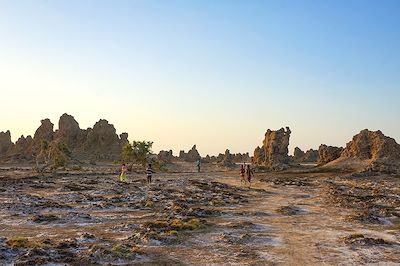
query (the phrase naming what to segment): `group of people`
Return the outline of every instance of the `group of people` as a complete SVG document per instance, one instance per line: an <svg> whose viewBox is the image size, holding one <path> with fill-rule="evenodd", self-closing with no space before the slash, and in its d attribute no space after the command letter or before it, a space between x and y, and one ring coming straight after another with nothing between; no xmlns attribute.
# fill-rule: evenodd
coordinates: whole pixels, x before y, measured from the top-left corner
<svg viewBox="0 0 400 266"><path fill-rule="evenodd" d="M153 164L149 163L146 169L146 178L147 184L150 184L152 181L152 174L155 173L152 167L152 165ZM128 166L124 163L121 168L120 181L125 183L126 182L126 178L128 171Z"/></svg>
<svg viewBox="0 0 400 266"><path fill-rule="evenodd" d="M241 183L245 185L248 184L249 188L251 187L251 180L254 175L254 171L251 168L249 164L242 163L240 171ZM152 164L150 163L149 163L146 169L146 180L149 185L152 181L152 177L153 173L155 173L152 168ZM121 168L120 181L125 183L126 182L126 178L128 171L128 166L124 163ZM196 160L196 165L198 172L200 172L201 164L200 160Z"/></svg>

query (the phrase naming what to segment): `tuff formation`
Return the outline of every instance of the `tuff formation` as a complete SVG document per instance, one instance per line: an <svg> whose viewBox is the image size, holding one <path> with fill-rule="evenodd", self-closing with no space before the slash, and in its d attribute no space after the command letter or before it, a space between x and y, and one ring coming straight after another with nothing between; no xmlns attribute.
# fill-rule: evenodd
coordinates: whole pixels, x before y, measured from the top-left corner
<svg viewBox="0 0 400 266"><path fill-rule="evenodd" d="M120 155L122 147L127 144L126 133L120 136L124 137L122 138L116 134L116 128L111 124L109 124L107 120L101 119L94 125L93 129L89 128L87 131L87 136L85 141L83 145L83 149L79 149L79 154L83 157L91 157L97 159L108 159L106 160L118 159Z"/></svg>
<svg viewBox="0 0 400 266"><path fill-rule="evenodd" d="M186 153L182 150L181 150L179 155L179 159L183 160L187 162L194 162L201 159L201 157L198 151L197 150L196 145L194 145L191 150L188 151L188 153Z"/></svg>
<svg viewBox="0 0 400 266"><path fill-rule="evenodd" d="M332 161L340 157L343 150L343 148L341 147L328 146L324 144L321 144L318 150L319 157L318 164L322 165Z"/></svg>
<svg viewBox="0 0 400 266"><path fill-rule="evenodd" d="M157 159L161 161L167 162L171 162L175 160L176 159L173 155L173 151L171 150L167 151L161 150L157 156Z"/></svg>
<svg viewBox="0 0 400 266"><path fill-rule="evenodd" d="M223 158L221 162L221 165L228 167L231 167L235 165L234 161L232 160L234 160L234 156L230 153L229 149L226 149L225 153L224 154Z"/></svg>
<svg viewBox="0 0 400 266"><path fill-rule="evenodd" d="M291 132L288 126L286 129L282 128L275 131L268 129L266 133L264 138L262 147L257 147L254 153L254 163L264 166L269 169L274 170L282 170L288 167L290 163L290 157L288 156L288 152L289 140Z"/></svg>
<svg viewBox="0 0 400 266"><path fill-rule="evenodd" d="M8 152L13 146L13 144L11 140L11 135L10 131L5 131L7 132L0 132L0 154L4 154Z"/></svg>
<svg viewBox="0 0 400 266"><path fill-rule="evenodd" d="M84 143L86 136L85 131L80 129L78 122L75 120L73 116L67 114L63 114L60 118L58 123L59 127L58 131L56 133L56 138L57 138L63 141L67 144L69 148L73 149L79 145L81 145Z"/></svg>
<svg viewBox="0 0 400 266"><path fill-rule="evenodd" d="M297 163L310 163L317 162L319 159L319 155L317 150L315 150L311 149L305 152L300 149L301 148L295 147L293 157L293 161Z"/></svg>
<svg viewBox="0 0 400 266"><path fill-rule="evenodd" d="M128 141L128 134L124 133L118 136L113 125L109 124L107 120L101 120L96 123L93 129L89 128L86 130L80 129L78 122L72 116L64 113L60 118L58 125L60 129L53 131L54 125L49 119L42 120L40 126L35 132L34 137L28 136L27 137L21 136L15 144L11 142L10 131L0 133L0 160L10 162L23 160L28 161L33 161L36 157L40 155L43 146L49 146L63 143L71 152L71 157L75 159L84 160L110 159L113 160L120 158L122 148Z"/></svg>
<svg viewBox="0 0 400 266"><path fill-rule="evenodd" d="M345 161L346 159L363 161L366 166L364 170L368 170L393 173L400 173L400 145L392 138L386 136L380 131L369 131L368 129L364 129L359 134L355 135L351 141L346 146L340 157L341 161Z"/></svg>

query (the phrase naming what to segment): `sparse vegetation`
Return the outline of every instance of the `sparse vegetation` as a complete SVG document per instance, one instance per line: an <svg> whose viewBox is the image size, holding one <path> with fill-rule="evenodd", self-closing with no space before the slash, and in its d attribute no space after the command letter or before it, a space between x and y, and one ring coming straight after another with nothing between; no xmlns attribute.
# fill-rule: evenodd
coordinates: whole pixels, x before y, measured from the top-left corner
<svg viewBox="0 0 400 266"><path fill-rule="evenodd" d="M36 242L32 241L25 237L19 236L15 237L14 237L8 240L7 240L6 244L12 248L37 248L41 246Z"/></svg>
<svg viewBox="0 0 400 266"><path fill-rule="evenodd" d="M132 144L129 143L124 146L122 150L122 161L126 163L137 164L141 164L139 165L145 166L148 161L148 159L152 152L152 148L153 142L149 141L133 141Z"/></svg>
<svg viewBox="0 0 400 266"><path fill-rule="evenodd" d="M40 147L40 151L36 158L36 169L38 172L42 172L49 168L54 169L67 166L70 160L71 152L66 143L59 141L54 141L50 143L46 140L42 140Z"/></svg>

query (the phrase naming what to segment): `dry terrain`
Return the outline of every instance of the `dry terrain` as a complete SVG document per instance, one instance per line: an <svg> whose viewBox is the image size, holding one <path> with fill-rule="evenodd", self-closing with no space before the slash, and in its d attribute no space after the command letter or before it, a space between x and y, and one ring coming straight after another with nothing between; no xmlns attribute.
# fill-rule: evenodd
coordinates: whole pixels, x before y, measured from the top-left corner
<svg viewBox="0 0 400 266"><path fill-rule="evenodd" d="M242 185L236 171L209 171L198 173L158 173L152 185L145 185L143 173L130 173L126 184L118 182L116 168L111 167L94 167L55 173L36 174L28 168L0 168L0 265L198 265L360 265L364 264L387 265L400 265L400 178L395 176L371 175L295 170L277 173L257 173L251 189Z"/></svg>

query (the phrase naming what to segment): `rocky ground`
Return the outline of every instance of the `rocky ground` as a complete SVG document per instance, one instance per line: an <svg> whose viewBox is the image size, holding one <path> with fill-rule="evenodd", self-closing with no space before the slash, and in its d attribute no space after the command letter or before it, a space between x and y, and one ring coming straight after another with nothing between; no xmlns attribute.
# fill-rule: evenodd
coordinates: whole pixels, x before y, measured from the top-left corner
<svg viewBox="0 0 400 266"><path fill-rule="evenodd" d="M400 265L400 177L384 176L353 175L342 173L296 171L276 173L258 173L251 188L241 185L237 172L173 173L156 173L153 184L146 186L143 173L130 173L127 184L119 183L115 168L104 168L98 167L37 175L28 169L18 168L1 168L0 175L0 265L210 265L350 265L367 264Z"/></svg>

